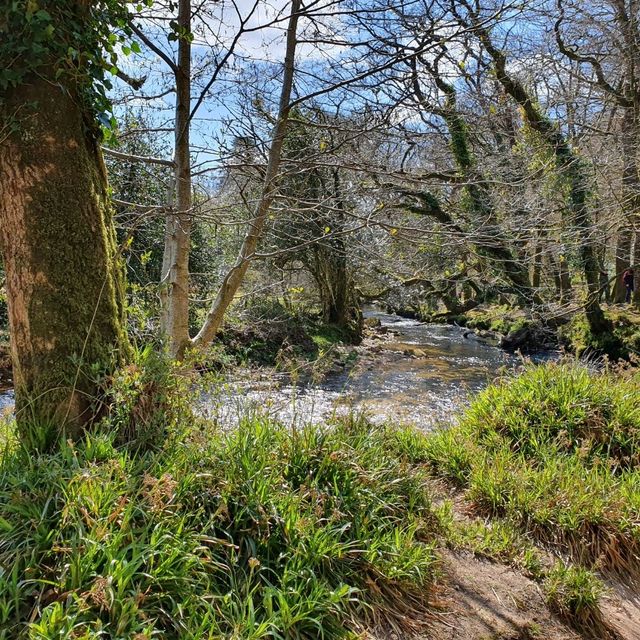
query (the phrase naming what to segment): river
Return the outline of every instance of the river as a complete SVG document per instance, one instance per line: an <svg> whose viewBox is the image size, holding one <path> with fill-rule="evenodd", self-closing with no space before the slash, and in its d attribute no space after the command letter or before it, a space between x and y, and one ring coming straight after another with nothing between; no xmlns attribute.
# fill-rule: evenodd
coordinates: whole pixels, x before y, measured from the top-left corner
<svg viewBox="0 0 640 640"><path fill-rule="evenodd" d="M456 326L424 323L370 309L365 311L365 317L379 320L384 334L377 339L368 338L363 346L356 349L358 356L355 365L339 373L330 374L318 383L292 385L290 381L271 376L257 383L255 378L229 382L206 394L204 409L207 416L223 424L232 424L237 417L251 411L272 416L290 423L323 422L337 414L353 410L366 413L369 419L376 423L412 424L426 430L451 422L473 394L483 389L501 373L522 364L522 359L480 341L469 331Z"/></svg>
<svg viewBox="0 0 640 640"><path fill-rule="evenodd" d="M234 424L238 417L252 412L269 415L289 423L323 422L338 414L353 410L366 413L373 422L408 423L427 430L451 422L473 395L504 371L521 365L521 359L478 340L467 330L455 326L423 323L367 308L364 316L381 322L381 334L368 338L362 346L356 348L356 363L339 372L330 373L317 383L292 384L288 377L269 374L256 379L256 372L248 371L242 376L226 380L207 389L198 404L201 413L223 425ZM0 392L0 412L13 406L13 392Z"/></svg>

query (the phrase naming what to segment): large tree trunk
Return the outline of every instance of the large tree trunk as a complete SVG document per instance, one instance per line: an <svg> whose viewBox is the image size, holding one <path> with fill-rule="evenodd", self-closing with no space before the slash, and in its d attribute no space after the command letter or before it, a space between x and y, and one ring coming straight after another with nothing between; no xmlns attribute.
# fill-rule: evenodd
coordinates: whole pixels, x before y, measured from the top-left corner
<svg viewBox="0 0 640 640"><path fill-rule="evenodd" d="M462 1L472 15L475 29L482 43L494 62L497 78L507 94L521 107L524 119L531 128L542 136L554 154L556 167L566 181L569 188L568 206L574 231L580 242L579 256L587 287L587 295L584 307L585 315L591 331L596 336L611 330L611 325L606 319L598 301L600 288L599 275L599 267L593 234L592 222L587 202L588 187L583 165L558 127L547 117L541 111L522 83L512 76L508 68L505 54L493 45L488 31L481 23L467 0Z"/></svg>
<svg viewBox="0 0 640 640"><path fill-rule="evenodd" d="M60 431L77 438L94 417L99 407L99 377L109 373L128 350L123 318L123 275L117 257L107 185L107 178L93 123L83 119L76 88L48 79L44 69L7 94L1 115L18 114L15 128L0 146L0 244L6 268L10 332L16 396L16 419L25 444L44 448Z"/></svg>
<svg viewBox="0 0 640 640"><path fill-rule="evenodd" d="M175 128L175 203L166 220L165 240L160 295L162 309L161 318L161 328L169 344L170 353L175 357L182 358L189 343L189 261L192 220L192 192L190 146L191 72L191 40L185 36L179 38L178 51L178 61L175 70L176 91ZM177 21L182 34L191 34L191 0L180 0Z"/></svg>
<svg viewBox="0 0 640 640"><path fill-rule="evenodd" d="M445 97L444 107L430 109L445 121L451 139L450 146L458 171L469 181L465 188L468 212L475 226L472 235L472 241L478 253L492 260L493 264L500 269L511 283L518 298L528 304L541 302L538 293L532 288L527 267L519 258L503 233L500 225L497 220L489 186L486 178L478 168L472 150L468 135L467 123L458 109L455 87L444 79L425 59L421 61L430 72L437 86ZM415 58L412 63L414 94L424 106L430 105L420 88Z"/></svg>
<svg viewBox="0 0 640 640"><path fill-rule="evenodd" d="M342 238L335 238L329 247L318 243L314 249L314 263L311 269L318 285L323 312L323 319L326 323L338 326L346 332L351 340L356 343L361 340L363 327L362 314L359 306L352 276L348 267L344 242Z"/></svg>

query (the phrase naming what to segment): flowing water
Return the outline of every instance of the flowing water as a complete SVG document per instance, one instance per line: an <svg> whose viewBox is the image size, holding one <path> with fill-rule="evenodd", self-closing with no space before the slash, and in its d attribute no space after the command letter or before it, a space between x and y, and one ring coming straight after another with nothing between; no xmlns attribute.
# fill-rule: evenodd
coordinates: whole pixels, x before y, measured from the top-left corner
<svg viewBox="0 0 640 640"><path fill-rule="evenodd" d="M365 311L365 317L379 320L386 334L366 341L363 346L356 348L358 356L354 365L326 376L318 383L292 384L289 378L272 374L264 375L257 381L255 371L217 385L202 396L199 410L208 417L224 425L233 425L239 416L251 412L267 414L290 423L320 422L335 415L352 410L364 411L373 422L411 423L426 430L450 422L468 402L471 395L482 389L501 372L519 366L521 359L480 341L464 329L448 325L426 324L370 309ZM0 392L0 412L13 406L13 392Z"/></svg>
<svg viewBox="0 0 640 640"><path fill-rule="evenodd" d="M240 415L252 410L272 415L282 420L299 423L323 421L332 416L352 410L364 411L373 422L411 423L426 430L441 424L449 423L468 402L471 395L485 387L502 372L522 364L521 359L480 341L467 330L454 326L423 323L367 309L365 317L378 319L386 333L383 340L368 340L366 345L358 349L360 356L353 367L340 373L330 374L319 383L294 385L289 382L270 377L257 384L255 380L239 381L227 385L217 393L206 394L205 414L224 424L231 424Z"/></svg>
<svg viewBox="0 0 640 640"><path fill-rule="evenodd" d="M13 406L14 401L13 390L0 390L0 417L5 410L10 410Z"/></svg>

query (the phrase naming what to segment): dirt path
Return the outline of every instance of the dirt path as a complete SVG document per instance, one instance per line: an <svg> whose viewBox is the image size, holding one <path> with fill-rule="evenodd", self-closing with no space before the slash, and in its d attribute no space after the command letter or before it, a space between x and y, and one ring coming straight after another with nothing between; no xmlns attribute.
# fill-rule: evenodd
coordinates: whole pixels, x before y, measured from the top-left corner
<svg viewBox="0 0 640 640"><path fill-rule="evenodd" d="M430 638L441 640L487 640L491 639L518 640L540 639L551 640L577 640L580 636L556 619L549 610L538 585L521 574L503 565L479 559L468 553L458 553L444 552L443 557L446 580L444 587L445 599L450 612L434 625Z"/></svg>

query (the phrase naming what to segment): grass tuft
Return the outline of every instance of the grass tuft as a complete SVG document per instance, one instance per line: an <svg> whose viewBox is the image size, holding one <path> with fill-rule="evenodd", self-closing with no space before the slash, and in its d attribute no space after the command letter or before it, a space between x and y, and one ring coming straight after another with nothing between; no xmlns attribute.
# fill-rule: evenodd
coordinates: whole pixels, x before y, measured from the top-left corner
<svg viewBox="0 0 640 640"><path fill-rule="evenodd" d="M391 435L353 419L329 429L313 428L292 432L265 419L243 420L233 432L224 433L194 428L168 436L161 447L121 447L115 434L95 433L78 445L62 443L57 453L27 456L19 449L8 450L0 463L0 639L202 638L349 638L364 628L379 625L411 632L427 612L437 566L434 535L438 525L429 500L424 472L389 455Z"/></svg>
<svg viewBox="0 0 640 640"><path fill-rule="evenodd" d="M597 576L591 571L582 567L570 565L558 561L547 575L545 581L545 589L548 606L563 619L579 630L587 637L599 640L614 640L618 637L616 633L604 618L599 607L599 601L604 591L604 586Z"/></svg>
<svg viewBox="0 0 640 640"><path fill-rule="evenodd" d="M637 575L639 570L640 534L634 524L640 517L640 480L638 444L640 437L640 376L615 377L608 373L593 373L578 365L547 365L529 368L520 376L504 381L480 393L457 427L423 440L420 455L436 473L467 489L467 494L481 513L505 519L520 530L570 556L576 561L626 574Z"/></svg>

